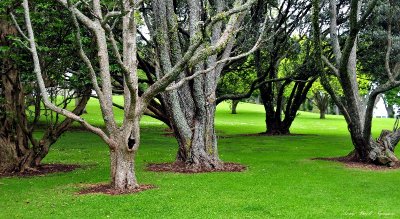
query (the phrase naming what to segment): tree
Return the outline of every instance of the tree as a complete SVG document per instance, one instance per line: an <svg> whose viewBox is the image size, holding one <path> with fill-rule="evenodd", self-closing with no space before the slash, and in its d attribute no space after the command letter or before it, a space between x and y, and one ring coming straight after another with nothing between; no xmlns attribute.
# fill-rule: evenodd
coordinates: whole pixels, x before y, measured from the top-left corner
<svg viewBox="0 0 400 219"><path fill-rule="evenodd" d="M156 10L154 23L158 38L160 60L162 61L156 73L159 77L157 81L146 89L143 94L139 96L139 88L137 54L137 42L136 37L141 1L126 1L111 3L111 5L101 4L99 0L93 0L91 5L72 4L72 2L64 0L57 0L71 12L72 21L77 30L76 38L79 48L79 53L89 72L94 89L98 97L105 125L106 131L92 125L74 113L58 107L50 102L41 71L40 61L38 56L34 33L31 23L28 0L24 0L23 4L28 41L34 64L34 69L43 99L44 104L52 110L80 123L89 130L100 136L109 146L110 152L112 187L119 190L130 190L139 187L134 170L134 157L140 143L140 133L139 122L141 117L152 99L165 89L172 91L188 80L195 78L193 84L198 83L196 76L202 77L204 73L214 70L216 66L211 66L203 71L197 67L202 62L225 48L231 37L238 28L239 19L252 3L252 0L245 3L237 0L232 8L227 11L218 11L214 16L210 17L210 22L205 24L204 28L212 28L226 18L228 22L223 32L213 39L211 45L203 33L202 23L198 13L200 8L196 1L187 1L194 7L189 15L191 22L190 31L191 41L182 56L173 63L167 62L170 52L167 47L174 44L167 44L168 34L176 33L176 26L170 27L165 19L177 19L168 13L173 11L165 7L172 5L173 1L157 1L152 10ZM114 115L112 99L112 83L110 70L111 56L108 51L111 50L114 59L123 73L124 78L124 117L121 125L117 124ZM93 34L97 52L97 60L90 60L86 54L81 39L81 25ZM181 72L189 69L193 73L191 77L178 78ZM118 37L113 29L118 22L122 26ZM117 39L121 42L122 51L121 53ZM205 77L213 77L211 73ZM88 16L83 11L91 13ZM170 84L179 79L174 85Z"/></svg>
<svg viewBox="0 0 400 219"><path fill-rule="evenodd" d="M329 103L329 96L325 93L322 91L314 91L313 94L313 101L314 103L318 108L320 112L320 119L325 119L325 115L327 111Z"/></svg>
<svg viewBox="0 0 400 219"><path fill-rule="evenodd" d="M255 60L254 64L256 68L258 78L262 78L265 80L277 80L273 83L264 83L259 88L261 99L265 109L266 115L266 134L278 135L283 134L290 134L289 130L292 123L302 102L306 99L306 95L316 79L308 67L308 57L310 48L307 44L307 40L303 41L304 45L301 44L302 35L300 31L299 42L297 42L296 37L292 37L295 30L303 24L303 19L308 13L310 6L306 1L287 1L287 7L279 7L279 18L273 27L282 34L277 34L265 50L260 50L255 53ZM254 16L253 25L260 21ZM290 10L295 7L297 10Z"/></svg>
<svg viewBox="0 0 400 219"><path fill-rule="evenodd" d="M216 169L223 169L223 163L219 160L217 145L217 137L215 133L214 122L216 103L216 95L217 83L226 62L242 58L256 50L261 42L265 27L265 24L260 27L258 39L250 49L242 54L229 58L235 43L236 32L231 34L229 40L225 41L225 46L196 65L183 70L178 76L178 81L168 87L167 91L158 96L160 110L166 113L168 121L173 130L179 146L175 163L184 165L188 168L205 171ZM242 1L173 1L169 2L155 1L150 5L152 10L144 14L146 26L150 34L149 41L154 43L154 49L147 50L141 54L152 54L147 58L156 65L146 64L153 68L145 68L146 74L151 75L151 69L155 72L154 77L158 79L181 59L188 46L193 44L196 39L196 33L201 32L210 40L208 45L212 48L219 47L220 39L226 37L227 30L231 28L238 29L242 26L246 13L235 14L230 20L214 20L213 17L227 13L233 13L233 9L224 12L231 5L238 7ZM209 72L199 76L194 72ZM251 4L247 2L244 7L249 8ZM213 24L205 28L203 24Z"/></svg>
<svg viewBox="0 0 400 219"><path fill-rule="evenodd" d="M298 110L313 82L316 78L308 68L307 52L309 48L300 46L301 36L293 36L293 32L301 27L303 28L299 33L303 36L304 20L311 6L307 1L295 1L291 0L271 3L261 0L253 7L251 20L248 22L252 25L247 25L247 30L241 47L246 48L246 45L254 40L252 36L262 20L272 14L276 14L275 19L271 20L269 28L273 33L265 44L258 50L254 54L253 64L258 78L252 82L247 93L237 94L228 94L218 97L217 102L229 99L234 100L250 97L253 92L258 88L266 113L266 134L290 134L289 129L296 115ZM307 51L303 53L298 51L301 47ZM288 63L292 65L288 68L283 67ZM281 116L283 111L284 117Z"/></svg>
<svg viewBox="0 0 400 219"><path fill-rule="evenodd" d="M381 46L387 44L387 28L389 23L387 17L387 11L390 11L390 4L378 4L374 13L370 15L369 25L364 28L361 33L358 53L359 67L359 71L362 71L370 79L372 83L376 82L380 83L384 83L387 79L385 67L385 63L381 61L385 59L387 47ZM389 117L394 118L394 106L399 103L397 96L399 92L400 88L395 88L384 93L384 95L380 95L384 101ZM393 43L391 51L391 58L390 65L394 65L394 62L400 58L400 43ZM390 31L394 42L398 42L400 35L400 30L395 24ZM394 8L392 21L400 20L398 9Z"/></svg>
<svg viewBox="0 0 400 219"><path fill-rule="evenodd" d="M371 130L373 110L377 96L400 85L398 78L399 74L399 63L391 64L390 59L392 44L391 28L393 8L393 2L388 18L389 19L386 58L381 61L385 63L386 81L376 85L371 91L367 99L366 108L362 103L359 91L359 86L357 82L357 73L356 68L357 58L356 54L357 48L358 35L367 22L368 18L373 11L378 1L373 0L364 6L360 0L351 0L349 6L348 14L349 20L348 25L348 29L343 36L345 40L343 45L340 44L340 39L338 35L338 28L337 5L335 0L331 0L329 5L330 19L330 38L334 56L334 61L332 64L329 59L322 55L320 35L320 23L318 19L319 11L319 1L315 0L313 2L314 11L313 16L314 37L316 50L315 54L316 60L323 60L326 65L331 69L331 76L322 75L321 81L327 91L338 106L345 117L355 150L348 155L348 159L356 161L367 162L372 162L385 165L392 165L398 160L394 154L394 149L400 139L400 130L395 130L392 132L384 130L378 139L374 140L371 135ZM343 97L339 98L337 94L330 85L328 77L337 77L343 92ZM322 73L322 63L316 61L316 68Z"/></svg>
<svg viewBox="0 0 400 219"><path fill-rule="evenodd" d="M11 2L3 1L0 7L2 13L0 23L0 57L1 61L0 90L0 172L7 172L24 171L34 169L41 164L42 159L48 154L50 148L69 127L74 120L61 118L53 113L47 111L41 104L41 99L36 84L32 82L32 70L29 66L29 53L20 48L24 45L18 36L18 29L12 24L18 22L12 13L9 17L12 6ZM59 26L57 19L63 15L56 10L52 13L43 12L47 9L55 6L45 1L35 1L33 16L43 15L42 19L38 19L33 26L42 26L38 40L42 42L45 37L48 43L40 48L44 72L46 76L46 83L51 89L51 101L57 104L63 108L67 107L72 95L77 95L82 98L72 110L79 115L84 108L90 96L90 87L81 80L75 84L71 81L75 76L70 76L70 80L65 79L65 74L60 74L60 70L74 62L73 57L68 61L61 62L56 59L63 57L71 57L71 50L61 45L61 41L68 41L69 29L64 26ZM66 89L66 83L79 92L65 92L68 94L62 98L58 96L60 89ZM40 137L34 133L39 126L46 127ZM50 25L43 25L50 16L53 21Z"/></svg>

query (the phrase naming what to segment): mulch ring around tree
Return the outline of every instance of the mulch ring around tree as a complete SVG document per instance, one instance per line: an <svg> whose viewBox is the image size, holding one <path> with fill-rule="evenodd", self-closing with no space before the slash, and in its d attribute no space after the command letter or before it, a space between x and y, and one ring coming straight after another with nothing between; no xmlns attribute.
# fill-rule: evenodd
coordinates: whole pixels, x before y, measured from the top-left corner
<svg viewBox="0 0 400 219"><path fill-rule="evenodd" d="M43 176L54 173L59 173L70 172L82 167L81 165L73 164L43 164L33 169L26 170L22 172L0 173L0 178L5 177L28 177L39 176Z"/></svg>
<svg viewBox="0 0 400 219"><path fill-rule="evenodd" d="M182 173L193 174L197 173L218 172L242 172L246 170L247 168L246 166L239 164L230 162L224 163L222 164L222 168L214 169L198 168L194 168L181 162L173 162L171 163L153 163L147 164L145 170L155 172L169 172Z"/></svg>
<svg viewBox="0 0 400 219"><path fill-rule="evenodd" d="M347 167L350 168L361 169L372 170L376 170L380 171L385 170L389 170L400 169L400 162L397 162L392 166L377 165L372 163L368 163L358 162L350 160L346 157L335 157L331 158L314 158L311 160L321 160L337 162L342 163Z"/></svg>
<svg viewBox="0 0 400 219"><path fill-rule="evenodd" d="M139 185L139 187L131 190L121 190L115 189L111 187L111 184L96 184L94 185L90 185L90 186L83 189L76 193L79 195L92 194L98 193L99 194L116 195L129 194L138 193L146 190L158 188L156 186L150 185Z"/></svg>

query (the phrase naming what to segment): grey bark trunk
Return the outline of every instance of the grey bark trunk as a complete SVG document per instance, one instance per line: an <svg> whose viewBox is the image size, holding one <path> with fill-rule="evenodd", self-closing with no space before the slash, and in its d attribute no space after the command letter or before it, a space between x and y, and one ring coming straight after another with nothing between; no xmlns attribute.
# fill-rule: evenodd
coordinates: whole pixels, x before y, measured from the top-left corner
<svg viewBox="0 0 400 219"><path fill-rule="evenodd" d="M138 185L134 169L134 152L127 149L127 145L119 145L118 150L110 151L111 167L111 177L112 181L111 184L114 189L121 190L131 190L136 188L140 185Z"/></svg>
<svg viewBox="0 0 400 219"><path fill-rule="evenodd" d="M192 135L192 139L182 139L182 136L177 136L179 147L177 154L176 162L183 163L195 169L201 169L206 170L213 169L217 169L221 168L221 162L218 155L217 144L217 137L215 133L214 127L213 110L208 112L209 115L204 117L196 115L193 122Z"/></svg>
<svg viewBox="0 0 400 219"><path fill-rule="evenodd" d="M117 144L109 148L116 148L110 150L111 181L111 185L114 189L119 190L131 190L139 187L135 173L135 148L138 148L139 140L138 138L135 138L140 135L138 133L134 133L135 137L130 137L129 133L120 133L115 135L114 140ZM137 131L139 129L134 129Z"/></svg>
<svg viewBox="0 0 400 219"><path fill-rule="evenodd" d="M314 100L315 104L318 108L320 112L320 119L325 119L325 115L328 108L329 102L329 100L328 95L318 91L316 92L314 92Z"/></svg>
<svg viewBox="0 0 400 219"><path fill-rule="evenodd" d="M221 162L219 159L217 151L217 139L214 127L214 121L216 102L215 94L217 81L223 64L220 64L212 71L204 75L199 75L190 82L186 82L180 87L175 90L164 92L162 95L162 100L165 107L173 130L179 145L176 161L183 163L195 169L212 169L221 167ZM183 49L180 44L176 21L172 18L177 15L174 12L174 7L171 1L166 1L156 0L152 6L155 14L154 20L157 25L156 30L158 34L157 41L158 57L160 61L160 68L158 72L158 78L162 77L165 72L169 72L172 67L182 58ZM189 34L190 38L188 43L193 44L196 42L196 33L201 27L202 15L205 11L201 1L188 1L189 15ZM217 62L217 55L210 55L208 59L195 65L192 69L184 70L177 79L189 76L194 73L212 66ZM221 36L222 22L219 22L212 27L211 45L215 45ZM216 12L220 12L226 9L226 2L219 0L215 2ZM222 56L229 56L233 44L229 42ZM169 26L169 30L165 29Z"/></svg>
<svg viewBox="0 0 400 219"><path fill-rule="evenodd" d="M172 127L179 146L176 159L176 162L185 164L194 169L213 169L221 167L221 162L218 155L217 142L214 126L215 106L215 102L208 105L206 105L205 101L200 102L198 101L195 106L190 104L185 104L182 102L175 101L166 103L167 107L167 111L170 116ZM190 93L186 93L181 90L180 93L188 98L193 98ZM192 109L193 114L184 114L185 110ZM188 99L187 103L191 103L194 99ZM166 97L174 94L170 93L165 95Z"/></svg>

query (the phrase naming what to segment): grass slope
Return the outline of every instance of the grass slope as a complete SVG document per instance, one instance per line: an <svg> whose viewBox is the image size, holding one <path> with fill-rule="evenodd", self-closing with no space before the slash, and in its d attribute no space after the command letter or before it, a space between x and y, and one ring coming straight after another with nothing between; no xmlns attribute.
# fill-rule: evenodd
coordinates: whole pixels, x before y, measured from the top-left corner
<svg viewBox="0 0 400 219"><path fill-rule="evenodd" d="M53 148L44 162L71 163L81 163L89 166L73 172L30 178L0 178L0 218L383 218L400 218L400 210L398 203L400 192L398 185L400 178L399 170L377 172L365 170L349 169L338 163L310 160L314 157L345 156L351 149L351 143L344 120L339 116L327 116L327 120L320 120L316 114L301 112L293 124L292 133L309 135L277 137L258 137L241 135L264 131L264 115L262 106L250 104L239 104L238 115L230 115L228 105L221 104L218 108L216 124L220 136L219 145L220 157L225 161L239 162L248 166L248 171L241 173L212 173L191 175L168 173L152 173L143 170L145 163L173 161L177 150L174 138L163 136L165 126L159 122L150 118L144 118L142 124L142 144L137 156L136 172L140 183L157 185L158 189L150 190L137 194L116 196L98 195L74 195L82 185L109 181L108 151L106 145L95 135L81 131L70 132L64 135ZM87 120L101 125L97 103L93 100L88 107ZM375 119L374 124L374 134L377 135L382 128L391 129L394 119Z"/></svg>

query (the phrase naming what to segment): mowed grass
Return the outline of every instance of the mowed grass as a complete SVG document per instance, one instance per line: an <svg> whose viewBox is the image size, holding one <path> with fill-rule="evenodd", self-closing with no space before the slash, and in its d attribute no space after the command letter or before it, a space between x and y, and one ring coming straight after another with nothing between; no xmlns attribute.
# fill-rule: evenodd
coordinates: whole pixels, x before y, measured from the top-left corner
<svg viewBox="0 0 400 219"><path fill-rule="evenodd" d="M242 134L252 134L265 131L263 106L240 103L237 116L230 114L228 104L223 104L218 107L216 125L219 136L219 152L222 160L246 165L249 170L239 173L214 173L192 174L158 173L144 171L145 163L174 161L177 146L175 139L164 135L166 126L155 120L147 117L142 120L142 143L137 156L136 172L140 184L154 184L158 188L135 194L112 196L99 194L87 195L76 195L77 190L88 184L109 182L109 162L107 146L96 135L83 131L71 131L64 135L53 147L44 163L80 163L86 167L69 173L61 173L29 178L0 178L0 218L400 218L399 202L400 198L400 170L374 171L347 168L341 164L332 162L311 160L316 157L329 157L346 155L352 148L345 122L342 117L328 115L326 120L320 120L317 114L300 112L291 129L292 133L304 135L274 137L260 136L247 136ZM102 123L97 103L93 100L89 103L86 119L98 125ZM374 136L379 134L380 129L391 129L395 119L375 119L373 125ZM121 111L116 111L117 116L121 118Z"/></svg>

